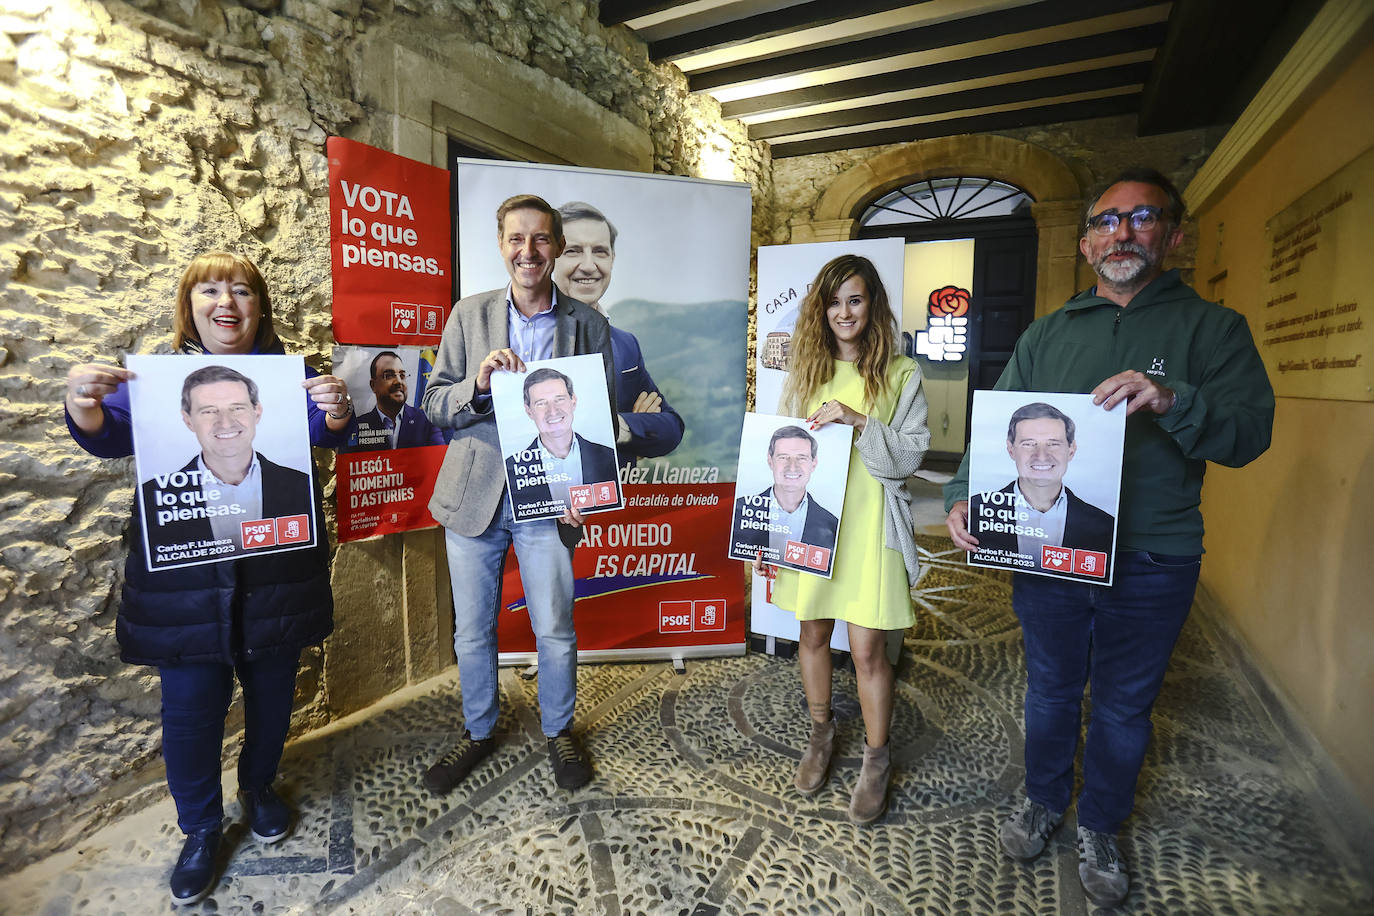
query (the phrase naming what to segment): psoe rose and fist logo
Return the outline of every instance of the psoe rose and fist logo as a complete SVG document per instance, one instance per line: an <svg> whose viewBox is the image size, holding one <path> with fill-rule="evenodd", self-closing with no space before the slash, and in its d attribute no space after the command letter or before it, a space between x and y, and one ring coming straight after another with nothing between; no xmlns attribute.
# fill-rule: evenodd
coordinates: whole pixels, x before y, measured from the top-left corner
<svg viewBox="0 0 1374 916"><path fill-rule="evenodd" d="M391 334L396 335L411 335L425 337L441 338L443 319L443 310L439 307L411 303L392 301L391 306Z"/></svg>
<svg viewBox="0 0 1374 916"><path fill-rule="evenodd" d="M659 603L659 634L683 633L724 630L726 621L725 603L724 599L698 599L696 600L677 600L663 601Z"/></svg>
<svg viewBox="0 0 1374 916"><path fill-rule="evenodd" d="M308 542L310 538L309 520L307 515L298 515L241 522L241 538L245 550Z"/></svg>

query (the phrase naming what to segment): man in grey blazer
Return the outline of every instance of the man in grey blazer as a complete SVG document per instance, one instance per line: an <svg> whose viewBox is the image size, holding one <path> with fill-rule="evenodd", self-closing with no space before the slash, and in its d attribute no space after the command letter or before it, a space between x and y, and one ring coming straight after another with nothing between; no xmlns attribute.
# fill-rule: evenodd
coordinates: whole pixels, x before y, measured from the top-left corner
<svg viewBox="0 0 1374 916"><path fill-rule="evenodd" d="M449 317L422 405L432 424L454 430L428 509L444 527L455 609L455 644L466 729L462 740L425 772L424 784L434 792L448 792L494 749L493 733L499 712L496 635L502 568L507 550L514 545L538 653L538 691L542 723L556 784L569 790L588 783L593 771L571 728L576 692L576 638L573 620L572 548L580 535L581 515L571 507L561 520L513 521L490 391L493 371L525 371L525 361L591 353L602 354L613 415L616 409L610 329L604 317L584 304L555 290L551 272L564 244L560 213L536 195L519 195L506 200L497 210L498 243L511 283L506 287L459 300Z"/></svg>

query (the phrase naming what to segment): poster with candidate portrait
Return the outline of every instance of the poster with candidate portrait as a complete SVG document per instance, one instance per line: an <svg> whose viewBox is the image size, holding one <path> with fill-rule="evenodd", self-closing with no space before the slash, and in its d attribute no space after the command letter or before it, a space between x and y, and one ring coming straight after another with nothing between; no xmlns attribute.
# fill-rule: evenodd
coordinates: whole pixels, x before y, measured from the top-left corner
<svg viewBox="0 0 1374 916"><path fill-rule="evenodd" d="M384 534L438 526L427 507L446 449L445 431L432 425L419 406L432 362L423 348L340 346L333 349L333 373L345 381L354 401L358 427L336 459L337 533L340 543Z"/></svg>
<svg viewBox="0 0 1374 916"><path fill-rule="evenodd" d="M341 137L329 137L326 144L329 170L330 234L334 338L341 343L438 345L451 306L449 173L442 169Z"/></svg>
<svg viewBox="0 0 1374 916"><path fill-rule="evenodd" d="M512 513L516 522L562 517L570 506L585 514L621 509L624 504L619 483L618 461L602 356L596 353L528 362L524 373L499 371L492 374L491 390Z"/></svg>
<svg viewBox="0 0 1374 916"><path fill-rule="evenodd" d="M971 421L968 530L979 546L967 556L969 564L1107 585L1112 583L1125 425L1125 405L1107 411L1093 403L1091 394L1006 391L975 391Z"/></svg>
<svg viewBox="0 0 1374 916"><path fill-rule="evenodd" d="M854 429L841 424L831 424L815 429L795 418L748 412L744 419L728 556L751 563L757 557L765 562L830 579L846 486Z"/></svg>
<svg viewBox="0 0 1374 916"><path fill-rule="evenodd" d="M768 246L758 248L758 296L755 361L756 372L755 409L762 412L779 411L792 335L805 297L821 268L833 258L846 254L860 255L872 261L882 282L900 329L904 297L905 241L901 237ZM753 577L751 629L756 634L796 640L800 632L794 615L770 603L766 579ZM832 636L832 648L848 652L847 628L836 627Z"/></svg>
<svg viewBox="0 0 1374 916"><path fill-rule="evenodd" d="M316 543L315 519L304 364L302 357L279 355L129 355L125 364L135 375L129 384L139 503L149 571L154 571L311 547Z"/></svg>
<svg viewBox="0 0 1374 916"><path fill-rule="evenodd" d="M463 296L505 287L511 280L497 241L496 208L515 194L536 194L562 212L566 247L552 268L560 292L600 309L610 322L615 376L615 429L624 509L589 519L574 557L579 655L583 660L704 656L744 652L746 610L739 566L721 549L728 536L740 431L746 398L745 364L750 266L750 188L745 184L636 173L459 159L455 163L460 291ZM534 641L526 614L500 614L498 637L503 664L534 659ZM503 606L512 611L523 607L523 588L513 556L504 575Z"/></svg>

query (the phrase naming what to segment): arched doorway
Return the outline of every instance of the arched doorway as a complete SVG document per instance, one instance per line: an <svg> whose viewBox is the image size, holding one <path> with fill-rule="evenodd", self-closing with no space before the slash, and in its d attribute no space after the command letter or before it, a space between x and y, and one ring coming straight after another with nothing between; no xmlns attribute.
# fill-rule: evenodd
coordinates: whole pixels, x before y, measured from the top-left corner
<svg viewBox="0 0 1374 916"><path fill-rule="evenodd" d="M1075 291L1077 224L1084 184L1068 165L1047 150L1011 138L985 135L938 138L893 148L843 172L827 187L810 220L792 222L792 242L829 241L897 234L912 242L941 239L972 239L978 280L973 283L981 320L970 326L970 360L954 364L923 360L930 411L933 457L958 456L966 445L971 389L990 387L1009 357L1012 344L1029 319L1057 308ZM917 217L902 218L900 210ZM908 288L909 302L916 289Z"/></svg>

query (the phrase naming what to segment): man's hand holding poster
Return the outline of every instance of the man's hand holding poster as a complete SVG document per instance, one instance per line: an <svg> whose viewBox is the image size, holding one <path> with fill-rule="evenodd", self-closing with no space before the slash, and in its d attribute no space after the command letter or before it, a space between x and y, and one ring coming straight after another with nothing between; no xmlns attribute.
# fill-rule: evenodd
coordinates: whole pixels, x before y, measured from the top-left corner
<svg viewBox="0 0 1374 916"><path fill-rule="evenodd" d="M798 418L749 413L744 418L729 548L729 557L752 562L756 559L827 578L832 574L835 548L846 486L853 431L850 427L833 423L814 431Z"/></svg>
<svg viewBox="0 0 1374 916"><path fill-rule="evenodd" d="M524 373L501 371L492 374L492 396L514 518L517 522L562 517L569 507L584 514L618 509L625 505L619 482L615 427L612 421L602 358L598 353L529 362Z"/></svg>
<svg viewBox="0 0 1374 916"><path fill-rule="evenodd" d="M971 432L969 530L979 549L969 554L969 564L1111 585L1125 423L1125 409L1107 411L1093 404L1089 394L1000 391L975 391Z"/></svg>
<svg viewBox="0 0 1374 916"><path fill-rule="evenodd" d="M128 355L126 366L135 373L130 392L140 505L149 571L214 562L255 554L307 548L316 543L311 456L303 385L305 365L300 357L262 355L240 356L168 356Z"/></svg>
<svg viewBox="0 0 1374 916"><path fill-rule="evenodd" d="M345 380L354 396L358 430L336 460L339 541L348 541L395 532L438 526L427 507L445 452L446 441L443 431L433 426L418 405L428 376L420 347L362 347L346 346L333 349L333 372Z"/></svg>

